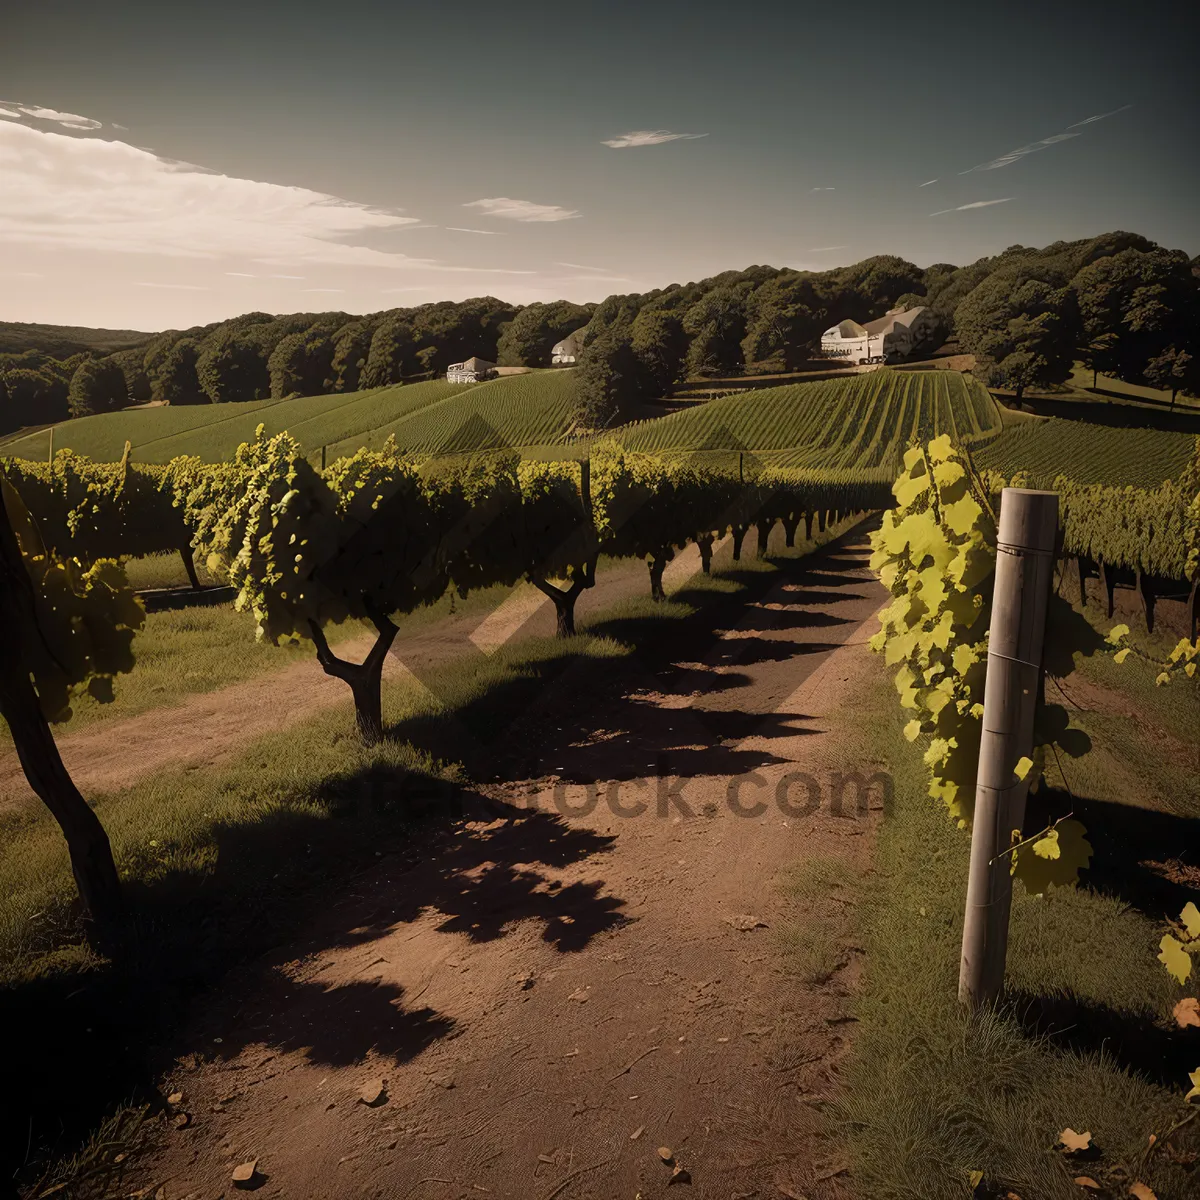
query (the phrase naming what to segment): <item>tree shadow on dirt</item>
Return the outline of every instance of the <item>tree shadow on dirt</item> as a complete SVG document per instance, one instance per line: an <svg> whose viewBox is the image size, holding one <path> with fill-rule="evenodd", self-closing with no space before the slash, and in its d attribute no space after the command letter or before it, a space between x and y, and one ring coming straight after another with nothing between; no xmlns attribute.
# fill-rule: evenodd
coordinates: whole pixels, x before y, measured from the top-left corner
<svg viewBox="0 0 1200 1200"><path fill-rule="evenodd" d="M839 626L854 623L853 619L822 611L796 611L788 609L766 608L748 605L737 621L729 624L728 628L749 631L768 632ZM847 596L839 596L838 600L846 600Z"/></svg>

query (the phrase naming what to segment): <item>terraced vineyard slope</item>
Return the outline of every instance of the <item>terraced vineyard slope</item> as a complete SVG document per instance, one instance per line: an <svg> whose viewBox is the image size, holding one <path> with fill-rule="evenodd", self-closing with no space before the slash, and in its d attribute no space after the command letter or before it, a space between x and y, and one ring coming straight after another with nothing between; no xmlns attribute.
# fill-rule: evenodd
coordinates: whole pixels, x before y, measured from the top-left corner
<svg viewBox="0 0 1200 1200"><path fill-rule="evenodd" d="M746 450L772 465L827 470L879 468L898 471L901 456L910 442L947 433L965 444L979 444L996 436L1002 427L998 409L986 389L972 378L948 371L905 372L884 369L851 378L796 384L725 397L669 416L630 427L620 438L628 448L641 451L698 453Z"/></svg>
<svg viewBox="0 0 1200 1200"><path fill-rule="evenodd" d="M1167 479L1178 479L1196 451L1197 439L1193 434L1149 429L1133 429L1105 426L1058 418L1043 421L1027 422L1007 428L1000 436L974 454L978 465L1009 477L1020 473L1031 487L1052 487L1056 476L1066 476L1079 485L1098 484L1154 488Z"/></svg>

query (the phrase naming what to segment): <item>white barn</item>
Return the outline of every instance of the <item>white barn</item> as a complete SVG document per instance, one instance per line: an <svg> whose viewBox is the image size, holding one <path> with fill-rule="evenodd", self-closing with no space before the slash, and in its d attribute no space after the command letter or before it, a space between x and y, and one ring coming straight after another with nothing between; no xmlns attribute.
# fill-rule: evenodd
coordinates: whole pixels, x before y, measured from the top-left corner
<svg viewBox="0 0 1200 1200"><path fill-rule="evenodd" d="M914 308L890 310L885 316L864 324L848 319L825 331L821 339L821 354L830 357L842 358L852 363L871 363L901 361L934 336L938 320L926 305Z"/></svg>
<svg viewBox="0 0 1200 1200"><path fill-rule="evenodd" d="M555 365L571 365L575 364L582 349L582 338L583 328L572 333L552 347L551 356L551 363Z"/></svg>
<svg viewBox="0 0 1200 1200"><path fill-rule="evenodd" d="M476 383L494 377L497 365L477 357L473 357L461 363L452 364L448 367L446 377L448 382L461 383Z"/></svg>

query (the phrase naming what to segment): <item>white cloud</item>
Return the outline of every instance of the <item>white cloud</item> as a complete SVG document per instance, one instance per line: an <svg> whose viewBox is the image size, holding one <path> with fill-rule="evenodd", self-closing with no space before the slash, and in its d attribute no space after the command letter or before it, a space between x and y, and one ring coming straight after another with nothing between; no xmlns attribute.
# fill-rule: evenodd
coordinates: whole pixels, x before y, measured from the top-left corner
<svg viewBox="0 0 1200 1200"><path fill-rule="evenodd" d="M848 247L844 245L832 245L834 246L829 246L810 248L808 252L813 253L828 252L846 249Z"/></svg>
<svg viewBox="0 0 1200 1200"><path fill-rule="evenodd" d="M834 187L814 187L810 189L813 192L832 191L837 189Z"/></svg>
<svg viewBox="0 0 1200 1200"><path fill-rule="evenodd" d="M444 227L450 231L462 232L492 236L507 236L506 232L493 230L485 230L463 227Z"/></svg>
<svg viewBox="0 0 1200 1200"><path fill-rule="evenodd" d="M523 222L556 222L580 217L580 212L553 205L544 205L524 200L500 197L487 198L465 203L463 207L476 208L488 215Z"/></svg>
<svg viewBox="0 0 1200 1200"><path fill-rule="evenodd" d="M439 270L434 262L346 243L349 239L414 223L415 219L307 189L226 176L190 165L168 161L120 141L77 137L6 123L0 125L0 170L6 182L0 193L0 241L48 248L202 259L223 257L285 265L303 263Z"/></svg>
<svg viewBox="0 0 1200 1200"><path fill-rule="evenodd" d="M302 289L303 292L310 293L342 293L346 289L336 288L309 288L307 289Z"/></svg>
<svg viewBox="0 0 1200 1200"><path fill-rule="evenodd" d="M590 265L567 262L556 262L555 265L577 270L600 273L604 273L608 272L609 268L590 266Z"/></svg>
<svg viewBox="0 0 1200 1200"><path fill-rule="evenodd" d="M978 201L943 210L930 214L931 216L942 215L946 213L978 209L1011 201L1013 197Z"/></svg>
<svg viewBox="0 0 1200 1200"><path fill-rule="evenodd" d="M21 119L21 113L4 108L0 108L0 118L9 120L20 121Z"/></svg>
<svg viewBox="0 0 1200 1200"><path fill-rule="evenodd" d="M666 130L659 130L651 131L643 130L629 132L610 139L604 140L603 144L612 148L625 148L657 145L676 140L693 140L709 136L705 134L674 133Z"/></svg>
<svg viewBox="0 0 1200 1200"><path fill-rule="evenodd" d="M124 132L128 131L128 127L118 123L114 122L110 124L112 129Z"/></svg>
<svg viewBox="0 0 1200 1200"><path fill-rule="evenodd" d="M204 286L180 283L162 282L153 282L135 281L133 286L158 289L193 291L206 291L211 289Z"/></svg>
<svg viewBox="0 0 1200 1200"><path fill-rule="evenodd" d="M101 128L102 122L75 114L67 113L44 107L19 105L19 110L25 114L39 120L55 122L69 128L81 130L92 130Z"/></svg>
<svg viewBox="0 0 1200 1200"><path fill-rule="evenodd" d="M226 271L225 275L230 276L248 278L257 278L257 276L251 273L231 271Z"/></svg>
<svg viewBox="0 0 1200 1200"><path fill-rule="evenodd" d="M306 276L286 274L271 274L268 278L290 280L303 280Z"/></svg>
<svg viewBox="0 0 1200 1200"><path fill-rule="evenodd" d="M1065 131L1026 145L999 157L959 173L961 175L978 171L998 169L1016 162L1028 155L1080 136L1083 127L1130 109L1133 105L1126 105L1109 112L1097 114L1067 126ZM1076 129L1080 132L1070 132Z"/></svg>
<svg viewBox="0 0 1200 1200"><path fill-rule="evenodd" d="M1134 106L1127 104L1105 113L1097 114L1068 126L1067 129L1075 128L1097 122L1111 116L1128 110Z"/></svg>
<svg viewBox="0 0 1200 1200"><path fill-rule="evenodd" d="M929 186L940 181L936 178L925 182L918 186L922 188Z"/></svg>

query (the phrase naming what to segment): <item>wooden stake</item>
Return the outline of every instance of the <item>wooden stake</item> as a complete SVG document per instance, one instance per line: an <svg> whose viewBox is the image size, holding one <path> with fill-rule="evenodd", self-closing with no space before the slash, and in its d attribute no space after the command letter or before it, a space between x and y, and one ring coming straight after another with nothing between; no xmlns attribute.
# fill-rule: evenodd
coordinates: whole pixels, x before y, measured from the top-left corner
<svg viewBox="0 0 1200 1200"><path fill-rule="evenodd" d="M1022 828L1028 785L1015 776L1016 762L1032 753L1033 726L1040 681L1046 612L1053 581L1054 551L1058 520L1057 493L1007 487L1002 491L983 716L959 984L959 1000L973 1009L996 1002L1003 990L1012 885L1007 851L1012 831Z"/></svg>

